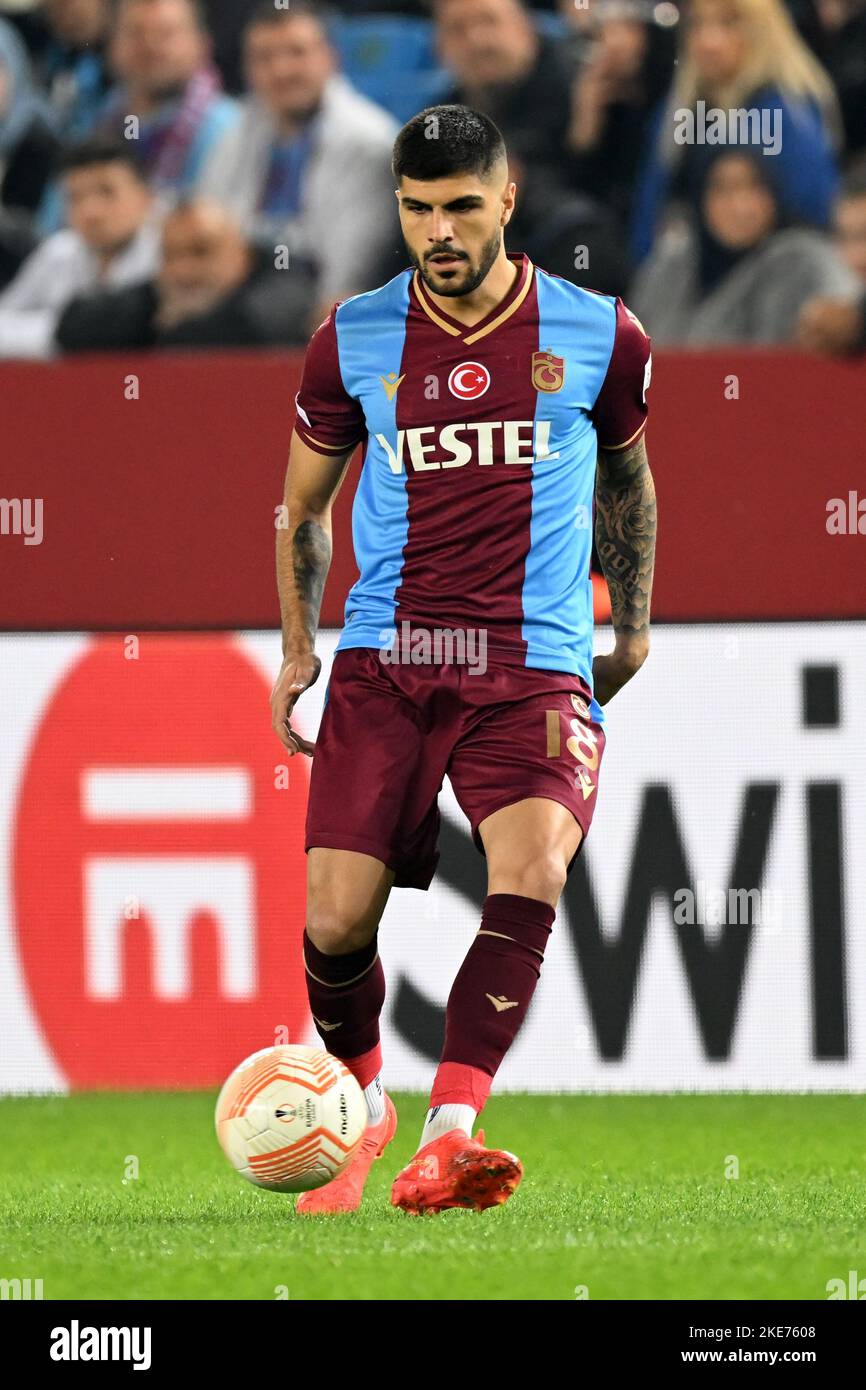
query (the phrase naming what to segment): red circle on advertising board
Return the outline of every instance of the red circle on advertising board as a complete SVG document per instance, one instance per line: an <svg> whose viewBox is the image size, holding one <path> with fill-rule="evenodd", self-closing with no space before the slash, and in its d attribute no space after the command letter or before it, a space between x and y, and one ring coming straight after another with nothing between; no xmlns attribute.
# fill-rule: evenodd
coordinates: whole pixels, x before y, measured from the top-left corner
<svg viewBox="0 0 866 1390"><path fill-rule="evenodd" d="M95 640L66 674L41 716L24 771L13 831L13 892L17 942L33 1007L49 1048L71 1087L187 1087L219 1084L241 1059L262 1046L305 1039L309 1017L301 955L305 912L304 828L309 772L305 758L285 759L270 727L267 683L236 642L224 637L140 637L137 659L128 659L129 638ZM288 786L278 770L287 762Z"/></svg>

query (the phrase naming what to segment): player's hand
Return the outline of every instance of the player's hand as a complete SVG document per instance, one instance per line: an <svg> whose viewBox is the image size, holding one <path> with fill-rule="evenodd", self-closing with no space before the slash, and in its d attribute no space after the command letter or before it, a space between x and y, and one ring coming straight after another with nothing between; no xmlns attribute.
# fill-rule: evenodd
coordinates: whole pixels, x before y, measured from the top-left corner
<svg viewBox="0 0 866 1390"><path fill-rule="evenodd" d="M649 641L644 638L618 638L613 653L596 656L593 663L593 679L595 700L602 706L606 705L637 672L643 664L649 651Z"/></svg>
<svg viewBox="0 0 866 1390"><path fill-rule="evenodd" d="M293 653L289 652L285 655L282 667L271 695L272 727L291 757L300 752L309 757L314 756L315 744L305 739L291 727L291 714L295 703L301 694L317 680L321 670L321 660L312 652Z"/></svg>

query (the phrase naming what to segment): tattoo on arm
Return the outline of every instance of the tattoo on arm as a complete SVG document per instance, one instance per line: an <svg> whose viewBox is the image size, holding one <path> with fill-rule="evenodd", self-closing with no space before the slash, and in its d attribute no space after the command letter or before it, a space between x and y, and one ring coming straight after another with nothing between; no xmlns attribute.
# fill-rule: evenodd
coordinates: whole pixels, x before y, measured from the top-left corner
<svg viewBox="0 0 866 1390"><path fill-rule="evenodd" d="M292 568L297 612L304 630L312 646L316 636L324 587L330 565L332 552L330 536L318 522L306 520L297 527L292 538Z"/></svg>
<svg viewBox="0 0 866 1390"><path fill-rule="evenodd" d="M643 439L621 451L599 451L596 491L596 546L610 593L613 623L616 634L648 636L656 535L656 506L654 485L647 458L645 443Z"/></svg>

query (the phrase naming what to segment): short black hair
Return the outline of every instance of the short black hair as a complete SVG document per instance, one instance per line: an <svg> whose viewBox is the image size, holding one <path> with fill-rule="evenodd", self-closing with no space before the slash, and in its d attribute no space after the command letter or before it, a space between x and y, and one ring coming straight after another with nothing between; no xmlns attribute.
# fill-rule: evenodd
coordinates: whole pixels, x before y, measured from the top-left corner
<svg viewBox="0 0 866 1390"><path fill-rule="evenodd" d="M252 28L265 25L273 25L301 17L311 18L318 24L327 40L331 42L331 27L335 14L327 5L323 5L312 0L290 0L290 4L280 4L275 0L258 0L257 4L253 7L244 25L244 34L248 33Z"/></svg>
<svg viewBox="0 0 866 1390"><path fill-rule="evenodd" d="M446 104L426 108L411 119L398 134L393 150L392 171L396 179L404 177L428 181L464 173L471 173L485 179L498 163L507 158L504 139L499 129L489 117L464 105Z"/></svg>
<svg viewBox="0 0 866 1390"><path fill-rule="evenodd" d="M135 142L104 137L93 137L64 146L60 151L57 161L57 172L61 175L77 170L112 163L123 163L141 182L146 183L147 179L135 146Z"/></svg>

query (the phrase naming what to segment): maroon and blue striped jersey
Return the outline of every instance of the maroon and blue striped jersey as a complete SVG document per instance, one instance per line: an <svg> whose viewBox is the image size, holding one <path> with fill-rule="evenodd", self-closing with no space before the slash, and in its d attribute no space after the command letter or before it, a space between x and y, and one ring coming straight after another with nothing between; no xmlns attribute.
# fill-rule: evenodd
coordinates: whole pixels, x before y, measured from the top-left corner
<svg viewBox="0 0 866 1390"><path fill-rule="evenodd" d="M417 272L407 269L381 288L341 302L315 333L309 345L297 400L296 433L312 450L335 457L361 443L364 459L353 507L353 541L360 577L349 593L339 647L387 647L404 623L428 630L484 630L487 650L530 667L572 672L592 686L593 605L590 566L597 449L618 450L636 442L645 428L651 364L649 337L621 300L588 291L533 266L526 256L511 255L517 274L509 294L482 320L468 328L435 303Z"/></svg>

